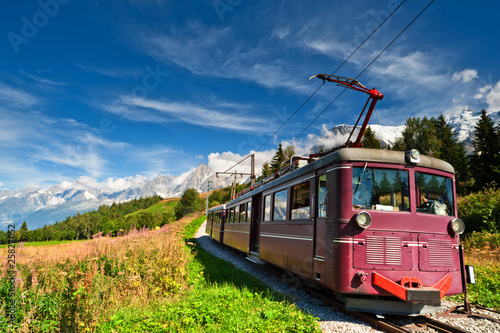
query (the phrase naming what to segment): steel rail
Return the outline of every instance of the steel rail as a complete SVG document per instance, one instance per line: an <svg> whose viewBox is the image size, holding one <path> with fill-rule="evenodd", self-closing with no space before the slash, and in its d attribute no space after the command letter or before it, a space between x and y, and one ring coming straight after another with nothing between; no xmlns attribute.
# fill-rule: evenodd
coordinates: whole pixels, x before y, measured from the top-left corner
<svg viewBox="0 0 500 333"><path fill-rule="evenodd" d="M424 325L428 327L432 328L441 332L452 333L473 333L470 331L464 330L458 327L454 326L453 325L441 322L428 316L420 316L416 318L416 321L423 321L423 323L419 323L420 325Z"/></svg>
<svg viewBox="0 0 500 333"><path fill-rule="evenodd" d="M347 310L343 304L328 297L311 288L305 286L301 288L312 296L318 298L322 300L327 304L333 306L340 311L346 314L356 318L368 324L372 327L389 333L406 333L411 331L399 326L384 319L378 318L374 315L361 312Z"/></svg>

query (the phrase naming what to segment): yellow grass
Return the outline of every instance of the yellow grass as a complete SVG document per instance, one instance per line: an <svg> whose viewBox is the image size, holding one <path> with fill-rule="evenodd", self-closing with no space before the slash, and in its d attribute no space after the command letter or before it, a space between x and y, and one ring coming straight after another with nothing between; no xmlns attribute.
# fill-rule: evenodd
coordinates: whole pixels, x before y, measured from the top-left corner
<svg viewBox="0 0 500 333"><path fill-rule="evenodd" d="M187 279L187 266L189 259L189 253L181 241L183 228L192 220L191 216L153 231L141 230L133 230L126 235L118 237L97 237L91 241L68 243L36 247L16 247L17 282L16 287L21 293L38 295L33 298L40 298L55 292L61 303L61 331L77 325L83 326L88 331L93 331L99 319L107 317L113 308L134 302L147 300L153 297L159 298L170 297L185 288ZM38 305L29 304L21 298L18 306L25 315L23 326L30 327L30 322L34 320ZM0 276L7 276L7 249L0 249L0 255L5 263L1 267Z"/></svg>

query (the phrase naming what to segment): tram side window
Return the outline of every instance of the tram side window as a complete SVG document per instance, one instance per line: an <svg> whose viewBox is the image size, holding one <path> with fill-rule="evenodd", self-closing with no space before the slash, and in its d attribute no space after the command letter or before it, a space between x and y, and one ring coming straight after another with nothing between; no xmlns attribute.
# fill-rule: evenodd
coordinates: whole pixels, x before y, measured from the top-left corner
<svg viewBox="0 0 500 333"><path fill-rule="evenodd" d="M292 201L291 220L302 220L310 218L310 182L306 182L292 187Z"/></svg>
<svg viewBox="0 0 500 333"><path fill-rule="evenodd" d="M246 204L241 204L239 209L240 211L240 220L238 221L242 222L246 222L246 218L245 220L246 214Z"/></svg>
<svg viewBox="0 0 500 333"><path fill-rule="evenodd" d="M229 211L229 221L227 222L232 223L234 222L234 208L230 208Z"/></svg>
<svg viewBox="0 0 500 333"><path fill-rule="evenodd" d="M318 180L318 217L326 217L327 196L326 189L326 175L321 175Z"/></svg>
<svg viewBox="0 0 500 333"><path fill-rule="evenodd" d="M270 221L271 219L271 195L266 195L264 201L264 221Z"/></svg>
<svg viewBox="0 0 500 333"><path fill-rule="evenodd" d="M252 206L251 202L248 202L247 205L247 222L251 222L251 210Z"/></svg>
<svg viewBox="0 0 500 333"><path fill-rule="evenodd" d="M453 215L454 200L453 193L453 183L452 179L440 176L427 174L416 172L415 175L415 187L417 202L417 212L438 215L449 216Z"/></svg>
<svg viewBox="0 0 500 333"><path fill-rule="evenodd" d="M234 222L237 223L239 222L239 206L235 206L237 207L234 207Z"/></svg>
<svg viewBox="0 0 500 333"><path fill-rule="evenodd" d="M276 192L274 195L274 203L273 220L276 221L281 221L286 220L287 202L287 190L281 190L283 191Z"/></svg>
<svg viewBox="0 0 500 333"><path fill-rule="evenodd" d="M361 167L354 167L352 181L352 202L353 208L358 209L394 211L410 211L409 190L409 176L408 171L400 170L380 169Z"/></svg>

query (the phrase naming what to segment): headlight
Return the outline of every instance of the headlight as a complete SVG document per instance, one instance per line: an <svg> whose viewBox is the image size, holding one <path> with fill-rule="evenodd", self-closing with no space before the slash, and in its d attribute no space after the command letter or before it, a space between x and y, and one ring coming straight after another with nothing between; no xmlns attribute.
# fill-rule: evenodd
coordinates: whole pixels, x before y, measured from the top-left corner
<svg viewBox="0 0 500 333"><path fill-rule="evenodd" d="M409 151L407 151L405 155L406 155L407 161L408 162L412 164L416 164L420 163L420 154L418 150L416 149L412 149Z"/></svg>
<svg viewBox="0 0 500 333"><path fill-rule="evenodd" d="M369 213L364 211L362 211L356 215L356 221L359 226L364 229L369 227L371 225L372 219Z"/></svg>
<svg viewBox="0 0 500 333"><path fill-rule="evenodd" d="M457 218L450 221L450 227L452 231L456 234L461 234L463 233L465 229L465 225L463 221Z"/></svg>

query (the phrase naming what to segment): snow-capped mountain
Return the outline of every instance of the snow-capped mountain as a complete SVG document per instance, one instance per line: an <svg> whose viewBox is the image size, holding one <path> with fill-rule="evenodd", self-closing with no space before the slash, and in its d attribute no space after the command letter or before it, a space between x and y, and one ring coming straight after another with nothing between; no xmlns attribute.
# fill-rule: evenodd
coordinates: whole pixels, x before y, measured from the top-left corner
<svg viewBox="0 0 500 333"><path fill-rule="evenodd" d="M375 136L381 143L382 147L392 146L397 138L399 137L404 129L404 125L397 126L368 125L375 134ZM354 126L352 125L337 125L330 130L334 136L338 136L345 137L344 143L349 136ZM360 127L357 127L354 131L350 141L355 141L360 131Z"/></svg>
<svg viewBox="0 0 500 333"><path fill-rule="evenodd" d="M452 126L457 132L457 136L458 140L465 143L468 152L472 152L473 148L474 129L481 116L481 111L475 111L466 106L461 112L453 113L447 115L446 117L448 124ZM487 112L487 114L492 120L496 124L498 124L500 120L500 111L496 112Z"/></svg>
<svg viewBox="0 0 500 333"><path fill-rule="evenodd" d="M159 175L151 180L141 175L114 180L109 179L101 183L90 177L81 177L73 182L63 182L46 189L42 189L31 187L11 191L7 190L0 191L0 230L5 230L8 224L13 222L17 224L26 221L31 230L63 220L68 216L97 209L101 205L109 205L115 202L123 202L137 198L156 195L160 195L165 198L181 196L183 192L189 188L194 188L201 192L206 191L208 181L211 181L210 188L220 188L230 185L230 180L216 177L214 172L204 164L200 164L197 168L180 176L173 176Z"/></svg>

